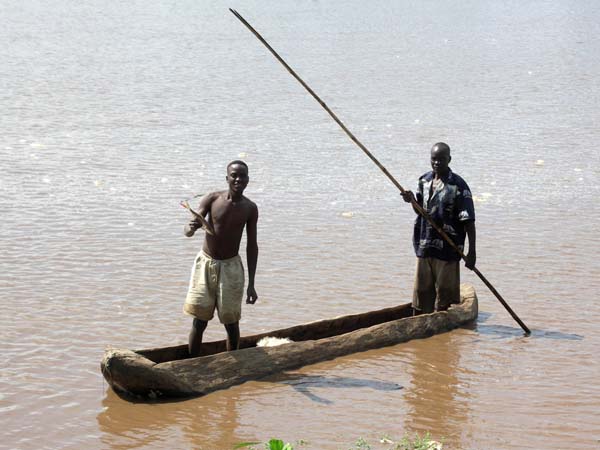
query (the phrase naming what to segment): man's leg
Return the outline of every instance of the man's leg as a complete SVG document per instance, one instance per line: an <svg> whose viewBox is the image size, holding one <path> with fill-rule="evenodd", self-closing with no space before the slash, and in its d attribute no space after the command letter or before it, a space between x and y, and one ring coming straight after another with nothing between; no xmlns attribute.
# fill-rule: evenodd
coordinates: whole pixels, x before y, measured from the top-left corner
<svg viewBox="0 0 600 450"><path fill-rule="evenodd" d="M239 321L241 318L241 308L244 291L244 269L240 257L238 256L222 262L219 279L219 286L217 304L217 309L220 321L223 323L227 333L227 351L236 350L239 348L240 333L239 326Z"/></svg>
<svg viewBox="0 0 600 450"><path fill-rule="evenodd" d="M417 258L416 271L413 294L413 303L414 315L418 315L424 313L431 313L434 309L436 294L432 269L430 262L431 258Z"/></svg>
<svg viewBox="0 0 600 450"><path fill-rule="evenodd" d="M225 328L227 332L227 351L236 350L239 348L239 341L240 337L239 322L228 324L224 324Z"/></svg>
<svg viewBox="0 0 600 450"><path fill-rule="evenodd" d="M191 357L199 356L201 352L203 334L207 326L208 321L212 319L216 305L216 296L214 278L214 261L207 255L201 251L196 258L193 266L188 291L183 309L184 312L194 317L192 328L189 335L188 348L189 353Z"/></svg>
<svg viewBox="0 0 600 450"><path fill-rule="evenodd" d="M208 322L199 319L193 318L193 325L191 331L189 335L189 343L188 348L190 356L194 357L199 356L202 344L203 333L207 326Z"/></svg>
<svg viewBox="0 0 600 450"><path fill-rule="evenodd" d="M460 272L459 261L449 261L435 260L433 265L434 269L435 282L437 295L435 306L435 311L445 311L453 304L460 303Z"/></svg>

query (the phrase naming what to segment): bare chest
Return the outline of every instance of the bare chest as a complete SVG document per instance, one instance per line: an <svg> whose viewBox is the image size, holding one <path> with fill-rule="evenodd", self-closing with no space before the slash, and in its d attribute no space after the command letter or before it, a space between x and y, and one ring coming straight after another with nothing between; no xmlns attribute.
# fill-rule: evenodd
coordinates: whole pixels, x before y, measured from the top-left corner
<svg viewBox="0 0 600 450"><path fill-rule="evenodd" d="M243 228L248 220L250 210L245 201L233 202L227 199L219 198L212 203L210 212L214 227L229 229Z"/></svg>

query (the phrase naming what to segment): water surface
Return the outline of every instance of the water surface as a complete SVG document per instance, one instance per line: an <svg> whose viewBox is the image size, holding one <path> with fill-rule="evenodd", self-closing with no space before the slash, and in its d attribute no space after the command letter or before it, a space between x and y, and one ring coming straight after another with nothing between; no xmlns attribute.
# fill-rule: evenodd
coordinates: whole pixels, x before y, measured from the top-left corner
<svg viewBox="0 0 600 450"><path fill-rule="evenodd" d="M4 432L1 448L229 448L236 442L274 438L308 441L307 448L348 449L360 436L375 445L381 437L428 432L452 449L596 448L600 438L599 333L598 184L600 9L596 2L373 2L160 2L7 2L0 5L0 126L1 346L0 411ZM258 304L244 307L241 329L245 334L408 302L415 267L411 241L413 214L396 189L226 8L234 6L255 26L405 187L414 189L418 176L428 170L428 150L435 141L447 141L454 151L451 167L468 181L476 197L479 267L534 333L528 338L478 279L463 269L463 281L475 284L482 310L476 326L427 339L336 359L185 402L150 404L124 402L107 387L98 369L105 346L139 348L185 343L191 319L181 313L191 264L202 238L186 239L181 231L188 217L178 200L224 187L225 165L240 156L249 163L251 180L247 193L259 206ZM223 327L212 321L206 339L222 339Z"/></svg>

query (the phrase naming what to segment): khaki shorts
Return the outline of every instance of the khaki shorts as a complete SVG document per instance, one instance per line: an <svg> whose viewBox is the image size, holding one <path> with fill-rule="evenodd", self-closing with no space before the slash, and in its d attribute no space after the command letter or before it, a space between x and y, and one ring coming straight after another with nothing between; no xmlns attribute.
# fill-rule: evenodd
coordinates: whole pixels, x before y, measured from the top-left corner
<svg viewBox="0 0 600 450"><path fill-rule="evenodd" d="M430 257L425 258L417 258L416 272L413 295L413 307L418 310L424 313L447 310L450 305L456 303L460 303L460 272L459 261L445 261Z"/></svg>
<svg viewBox="0 0 600 450"><path fill-rule="evenodd" d="M216 307L220 322L224 324L231 324L239 321L241 317L241 308L244 285L244 268L239 255L226 260L215 260L202 251L197 255L192 269L189 287L183 310L187 314L204 321L212 320Z"/></svg>

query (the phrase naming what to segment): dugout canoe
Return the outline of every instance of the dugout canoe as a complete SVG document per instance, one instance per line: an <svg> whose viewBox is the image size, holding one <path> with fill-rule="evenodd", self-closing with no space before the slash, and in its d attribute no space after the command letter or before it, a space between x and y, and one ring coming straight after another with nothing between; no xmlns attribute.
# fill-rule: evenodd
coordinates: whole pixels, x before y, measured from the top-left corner
<svg viewBox="0 0 600 450"><path fill-rule="evenodd" d="M101 363L101 370L105 378L114 391L126 398L189 397L198 396L280 372L349 354L392 345L445 332L474 321L478 314L478 302L473 286L462 284L461 289L461 302L450 307L448 311L413 316L413 311L410 303L374 311L322 320L240 338L240 350L225 352L225 340L203 343L202 356L190 358L186 345L132 351L127 349L107 348ZM290 339L294 342L273 347L256 347L256 342L267 336Z"/></svg>

